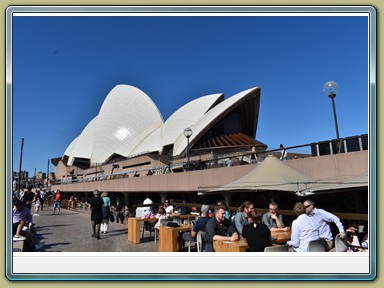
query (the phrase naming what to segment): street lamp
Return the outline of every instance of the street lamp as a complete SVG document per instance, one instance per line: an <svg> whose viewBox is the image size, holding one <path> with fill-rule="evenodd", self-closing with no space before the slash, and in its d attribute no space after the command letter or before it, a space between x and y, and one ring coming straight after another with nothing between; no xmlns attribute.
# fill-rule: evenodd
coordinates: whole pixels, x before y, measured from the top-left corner
<svg viewBox="0 0 384 288"><path fill-rule="evenodd" d="M339 91L339 87L337 83L333 81L326 82L323 88L323 91L328 97L332 99L332 103L334 118L335 126L336 130L336 134L338 146L338 151L340 154L340 149L341 147L340 142L340 138L339 134L337 118L336 111L335 103L334 99Z"/></svg>
<svg viewBox="0 0 384 288"><path fill-rule="evenodd" d="M189 154L189 138L192 136L193 132L191 128L186 128L183 133L184 135L187 139L187 148L186 152L187 156L187 170L189 170L190 157Z"/></svg>

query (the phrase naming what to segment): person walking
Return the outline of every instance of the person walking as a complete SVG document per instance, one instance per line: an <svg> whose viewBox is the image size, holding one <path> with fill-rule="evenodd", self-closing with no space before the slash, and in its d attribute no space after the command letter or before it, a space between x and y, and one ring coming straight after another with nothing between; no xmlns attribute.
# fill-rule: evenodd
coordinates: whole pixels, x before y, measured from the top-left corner
<svg viewBox="0 0 384 288"><path fill-rule="evenodd" d="M60 214L60 210L61 194L59 188L53 196L54 202L54 207L53 205L54 209L52 215L55 215L56 211L57 208L58 210L57 216L58 215Z"/></svg>
<svg viewBox="0 0 384 288"><path fill-rule="evenodd" d="M101 196L103 200L102 215L101 232L105 234L107 233L109 223L110 215L111 212L110 211L111 202L107 192L103 192L101 195Z"/></svg>
<svg viewBox="0 0 384 288"><path fill-rule="evenodd" d="M117 198L117 202L115 210L116 212L116 223L119 223L119 220L121 224L124 224L125 208L125 203L119 198Z"/></svg>
<svg viewBox="0 0 384 288"><path fill-rule="evenodd" d="M98 239L102 239L100 237L100 226L103 219L102 209L104 204L103 199L99 197L99 192L100 191L96 190L93 193L94 197L90 199L91 211L91 219L93 234L90 236Z"/></svg>

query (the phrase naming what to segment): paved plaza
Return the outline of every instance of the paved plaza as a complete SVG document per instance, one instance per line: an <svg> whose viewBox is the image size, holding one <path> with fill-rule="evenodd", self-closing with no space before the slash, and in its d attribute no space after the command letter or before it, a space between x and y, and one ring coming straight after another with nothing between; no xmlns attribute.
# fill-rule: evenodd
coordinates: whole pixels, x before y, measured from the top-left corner
<svg viewBox="0 0 384 288"><path fill-rule="evenodd" d="M45 242L45 245L38 252L158 252L158 243L155 244L153 236L154 232L149 238L149 232L145 231L144 238L140 244L135 244L128 242L128 228L127 219L125 219L124 224L116 223L110 223L107 234L100 233L101 240L91 237L92 231L89 209L82 211L64 209L62 208L59 215L52 215L54 208L45 206L43 211L40 211L40 216L33 216L33 221L36 225L36 239L40 242Z"/></svg>

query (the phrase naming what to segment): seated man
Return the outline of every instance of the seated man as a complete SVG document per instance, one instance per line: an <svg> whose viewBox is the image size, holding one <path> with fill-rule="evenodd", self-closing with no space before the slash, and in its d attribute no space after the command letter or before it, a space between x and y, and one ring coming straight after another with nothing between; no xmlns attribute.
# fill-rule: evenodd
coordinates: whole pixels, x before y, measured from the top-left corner
<svg viewBox="0 0 384 288"><path fill-rule="evenodd" d="M215 241L235 241L239 239L239 236L232 225L230 221L225 218L225 213L226 211L224 206L215 206L214 212L215 212L214 216L209 219L205 227L205 252L214 252L213 243Z"/></svg>
<svg viewBox="0 0 384 288"><path fill-rule="evenodd" d="M269 212L267 212L263 215L262 219L262 223L266 225L272 231L288 231L283 222L283 219L281 214L277 212L278 210L278 205L277 203L272 201L269 205Z"/></svg>
<svg viewBox="0 0 384 288"><path fill-rule="evenodd" d="M253 203L249 201L245 201L239 208L238 211L234 217L233 222L233 224L236 230L239 235L242 235L243 226L249 224L248 219L248 213L252 211L254 211L254 207Z"/></svg>
<svg viewBox="0 0 384 288"><path fill-rule="evenodd" d="M342 237L343 239L346 235L343 225L340 220L337 216L322 209L316 208L315 202L310 199L306 199L308 200L304 201L305 213L310 217L314 219L319 225L319 233L321 238L324 238L326 245L325 247L327 252L333 248L333 237L330 226L330 223L335 223L339 231L341 239Z"/></svg>
<svg viewBox="0 0 384 288"><path fill-rule="evenodd" d="M32 223L32 216L28 208L24 206L21 200L16 200L13 210L12 209L13 223L12 230L13 240L25 240L25 250L31 252L40 249L43 245L43 243L36 245L30 232L33 226ZM27 231L23 231L23 226L28 226Z"/></svg>
<svg viewBox="0 0 384 288"><path fill-rule="evenodd" d="M210 218L208 212L209 214L209 206L207 205L202 205L201 208L201 216L196 222L194 226L192 221L192 223L190 232L188 231L183 234L183 237L185 241L196 241L196 237L199 230L205 230L206 225L208 221Z"/></svg>
<svg viewBox="0 0 384 288"><path fill-rule="evenodd" d="M308 217L305 213L305 208L302 202L297 202L294 207L294 211L296 215L298 215L297 219L292 222L292 227L291 240L286 243L290 246L289 251L292 252L307 252L308 244L310 241L320 239L319 232L319 225L312 217Z"/></svg>

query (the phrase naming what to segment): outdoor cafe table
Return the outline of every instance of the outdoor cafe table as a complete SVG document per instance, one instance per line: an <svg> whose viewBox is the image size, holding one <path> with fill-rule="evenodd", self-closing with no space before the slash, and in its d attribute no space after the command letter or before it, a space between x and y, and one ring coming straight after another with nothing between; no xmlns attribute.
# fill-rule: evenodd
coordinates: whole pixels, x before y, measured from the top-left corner
<svg viewBox="0 0 384 288"><path fill-rule="evenodd" d="M190 231L191 227L190 224L183 224L178 227L174 227L162 226L159 227L159 252L177 252L178 236L178 232L183 231Z"/></svg>
<svg viewBox="0 0 384 288"><path fill-rule="evenodd" d="M248 250L248 246L244 241L242 237L239 241L214 241L214 248L215 252L245 252L247 248ZM274 245L279 245L284 243L290 240L291 236L291 230L287 230L289 231L280 231L276 232L272 231L271 233L271 237L273 241Z"/></svg>
<svg viewBox="0 0 384 288"><path fill-rule="evenodd" d="M150 222L155 221L158 219L156 218L147 218L133 217L129 217L128 220L128 241L133 243L135 244L139 244L140 242L140 222Z"/></svg>
<svg viewBox="0 0 384 288"><path fill-rule="evenodd" d="M271 237L272 239L274 244L283 244L291 239L291 229L290 229L286 231L280 231L276 232L272 231L271 233Z"/></svg>

